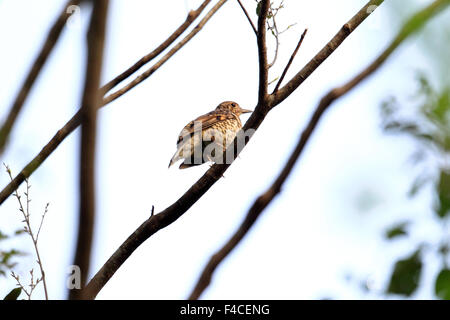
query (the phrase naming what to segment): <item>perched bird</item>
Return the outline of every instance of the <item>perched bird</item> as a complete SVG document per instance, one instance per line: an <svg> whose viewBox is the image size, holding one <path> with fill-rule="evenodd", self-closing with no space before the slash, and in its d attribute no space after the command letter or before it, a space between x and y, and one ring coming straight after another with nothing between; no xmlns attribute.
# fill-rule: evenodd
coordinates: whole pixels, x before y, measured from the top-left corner
<svg viewBox="0 0 450 320"><path fill-rule="evenodd" d="M178 168L183 169L202 164L209 161L218 162L213 159L220 159L225 151L228 145L232 143L238 131L242 128L242 124L239 118L241 114L252 112L251 110L243 109L235 102L231 101L225 101L218 105L215 110L203 115L188 123L180 133L177 143L177 150L169 163L169 167L179 160L184 160Z"/></svg>

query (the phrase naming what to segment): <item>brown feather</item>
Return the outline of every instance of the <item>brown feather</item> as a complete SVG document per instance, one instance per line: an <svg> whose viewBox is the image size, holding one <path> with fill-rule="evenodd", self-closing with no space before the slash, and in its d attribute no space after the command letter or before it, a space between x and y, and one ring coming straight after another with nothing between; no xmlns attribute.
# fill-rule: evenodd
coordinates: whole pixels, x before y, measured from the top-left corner
<svg viewBox="0 0 450 320"><path fill-rule="evenodd" d="M220 122L230 119L238 120L240 124L240 118L230 111L224 110L219 113L216 111L212 111L197 118L186 125L180 134L179 139L178 137L177 144L178 144L182 141L184 137L193 135L196 128L194 124L196 122L201 122L201 131L205 130L211 127ZM183 134L185 135L180 135Z"/></svg>

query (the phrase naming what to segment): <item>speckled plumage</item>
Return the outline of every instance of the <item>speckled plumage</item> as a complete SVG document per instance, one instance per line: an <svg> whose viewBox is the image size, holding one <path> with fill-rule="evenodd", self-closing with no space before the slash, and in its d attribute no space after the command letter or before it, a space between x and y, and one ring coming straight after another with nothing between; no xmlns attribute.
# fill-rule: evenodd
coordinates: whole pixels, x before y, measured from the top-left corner
<svg viewBox="0 0 450 320"><path fill-rule="evenodd" d="M239 117L241 114L251 112L250 110L242 109L236 102L230 101L224 101L215 110L199 117L187 124L180 133L177 143L177 150L170 161L169 166L182 159L184 160L179 168L182 169L202 164L208 161L213 161L217 151L224 152L227 147L234 139L238 131L243 127Z"/></svg>

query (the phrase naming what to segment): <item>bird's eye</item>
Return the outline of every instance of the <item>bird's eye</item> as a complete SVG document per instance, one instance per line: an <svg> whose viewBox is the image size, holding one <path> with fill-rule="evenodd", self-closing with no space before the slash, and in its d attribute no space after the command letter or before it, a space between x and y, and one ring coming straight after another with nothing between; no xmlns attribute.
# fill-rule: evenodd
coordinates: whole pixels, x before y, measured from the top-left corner
<svg viewBox="0 0 450 320"><path fill-rule="evenodd" d="M236 107L236 104L234 103L231 104L233 105L231 106Z"/></svg>

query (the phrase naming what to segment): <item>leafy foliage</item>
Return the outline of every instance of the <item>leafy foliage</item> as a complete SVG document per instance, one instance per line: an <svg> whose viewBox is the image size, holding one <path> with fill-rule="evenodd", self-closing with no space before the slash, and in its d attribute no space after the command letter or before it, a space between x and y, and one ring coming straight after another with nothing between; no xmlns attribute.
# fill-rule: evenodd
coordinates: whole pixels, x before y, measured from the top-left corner
<svg viewBox="0 0 450 320"><path fill-rule="evenodd" d="M435 292L436 296L442 299L449 300L450 300L450 269L443 269L438 275L436 279L435 286Z"/></svg>
<svg viewBox="0 0 450 320"><path fill-rule="evenodd" d="M14 267L17 263L13 261L15 257L19 256L24 254L24 253L18 250L14 249L11 249L7 250L0 250L0 276L6 276L8 271ZM5 240L10 238L11 237L7 235L0 231L0 241Z"/></svg>
<svg viewBox="0 0 450 320"><path fill-rule="evenodd" d="M22 291L22 289L20 288L16 288L12 290L5 296L4 300L17 300L20 295Z"/></svg>
<svg viewBox="0 0 450 320"><path fill-rule="evenodd" d="M409 223L408 222L404 222L389 228L386 232L385 237L390 240L391 240L398 237L403 236L408 234L406 230L406 226L407 227Z"/></svg>
<svg viewBox="0 0 450 320"><path fill-rule="evenodd" d="M431 191L434 195L434 204L432 208L438 218L437 223L441 224L444 232L439 245L430 244L426 247L442 257L445 266L447 259L447 250L442 250L450 246L445 230L450 212L450 85L444 85L437 89L432 85L427 77L422 73L417 76L418 84L418 91L412 98L416 103L415 108L402 108L396 98L391 98L382 105L383 128L385 132L399 134L409 137L415 142L418 149L413 158L415 164L421 164L422 173L416 178L407 196L412 197L417 196L422 188L428 184L432 187ZM411 296L418 288L423 263L420 257L421 246L410 257L396 261L387 291L389 293ZM450 270L445 268L436 276L435 293L438 298L445 299L450 299ZM401 223L388 230L385 235L387 239L392 239L402 235L406 237L405 224ZM409 111L410 115L405 115L405 110Z"/></svg>
<svg viewBox="0 0 450 320"><path fill-rule="evenodd" d="M418 287L422 269L422 262L420 256L420 248L410 256L404 259L397 261L394 268L390 281L387 292L390 293L403 295L408 296L412 295L417 288Z"/></svg>

